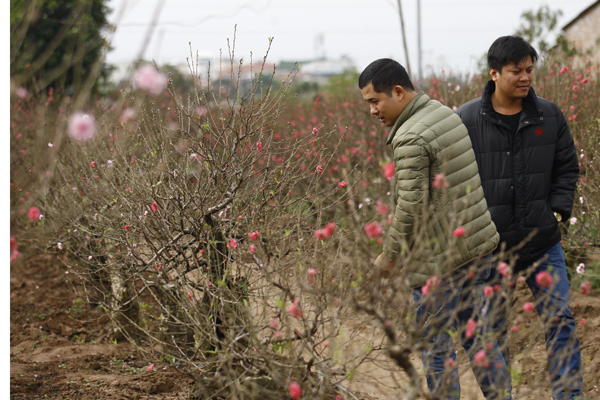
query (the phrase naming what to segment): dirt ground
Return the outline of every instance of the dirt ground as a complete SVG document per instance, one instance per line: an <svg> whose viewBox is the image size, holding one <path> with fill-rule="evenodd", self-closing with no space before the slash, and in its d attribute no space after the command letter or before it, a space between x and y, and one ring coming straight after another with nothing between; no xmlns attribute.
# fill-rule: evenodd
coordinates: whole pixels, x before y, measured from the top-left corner
<svg viewBox="0 0 600 400"><path fill-rule="evenodd" d="M90 307L72 294L66 285L64 268L55 256L46 255L12 263L10 278L10 399L70 399L93 400L114 399L119 400L140 399L186 399L190 382L188 376L178 370L178 366L140 358L127 343L112 343L109 339L109 322L101 310ZM577 332L580 339L584 364L585 395L588 400L600 399L600 358L598 352L600 345L600 297L596 291L585 297L572 289L571 296L571 309L578 322L583 318L587 321L583 326L578 323ZM552 398L548 391L537 390L533 394L527 390L528 379L543 379L544 374L535 373L547 369L545 348L542 336L529 337L515 334L510 338L516 364L521 362L524 380L513 388L513 398L527 400ZM376 384L360 378L348 383L347 388L360 388L366 399L381 399L400 398L398 391L393 389L393 381L386 383L387 372L378 373L376 363L367 367L371 376L381 376L381 381ZM483 399L468 365L465 353L459 351L459 368L464 399ZM532 300L526 286L520 285L517 291L513 313L521 312L523 303ZM522 349L529 349L526 357L518 356ZM154 369L148 370L150 361L154 362Z"/></svg>

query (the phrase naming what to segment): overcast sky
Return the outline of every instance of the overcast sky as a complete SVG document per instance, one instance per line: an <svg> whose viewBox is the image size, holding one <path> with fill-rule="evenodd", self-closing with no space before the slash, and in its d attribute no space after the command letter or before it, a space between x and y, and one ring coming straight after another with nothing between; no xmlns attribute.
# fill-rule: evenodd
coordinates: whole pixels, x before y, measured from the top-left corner
<svg viewBox="0 0 600 400"><path fill-rule="evenodd" d="M124 13L113 40L114 50L108 54L108 62L128 61L139 53L142 42L159 1L164 1L156 29L144 55L144 59L155 59L159 64L184 62L189 55L189 41L194 51L211 54L218 59L220 48L227 52L227 38L231 39L237 23L236 55L248 61L251 51L256 60L261 60L267 48L269 36L274 39L268 60L274 64L282 60L299 61L311 59L323 55L335 59L343 55L349 56L360 71L376 58L391 57L404 64L405 60L396 0L145 0L108 0L113 11L110 22L115 22L119 8L126 3ZM520 15L527 10L536 10L545 3L553 10L563 10L558 26L563 26L594 2L593 0L513 0L493 1L473 0L421 0L423 67L425 73L431 68L467 72L476 67L477 61L497 37L513 33L520 24ZM417 0L403 0L402 4L411 68L417 71Z"/></svg>

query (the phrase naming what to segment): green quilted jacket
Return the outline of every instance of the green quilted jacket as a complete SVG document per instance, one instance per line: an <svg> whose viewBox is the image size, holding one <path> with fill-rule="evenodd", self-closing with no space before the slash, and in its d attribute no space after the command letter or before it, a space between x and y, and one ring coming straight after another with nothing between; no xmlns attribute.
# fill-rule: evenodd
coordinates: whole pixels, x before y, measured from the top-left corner
<svg viewBox="0 0 600 400"><path fill-rule="evenodd" d="M407 106L392 128L386 144L392 144L395 169L395 190L396 206L393 220L383 246L387 259L396 261L397 267L405 268L412 288L423 286L430 276L445 277L453 271L467 263L492 252L499 243L499 235L488 211L472 146L467 130L457 115L449 108L420 92ZM458 226L464 228L464 235L456 237L453 233ZM443 174L443 180L436 180L437 174Z"/></svg>

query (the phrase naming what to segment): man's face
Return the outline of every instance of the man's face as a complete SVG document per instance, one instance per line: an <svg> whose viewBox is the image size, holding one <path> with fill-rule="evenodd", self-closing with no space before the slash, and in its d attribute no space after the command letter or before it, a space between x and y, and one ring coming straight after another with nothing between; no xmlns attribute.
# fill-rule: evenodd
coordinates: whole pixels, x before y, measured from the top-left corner
<svg viewBox="0 0 600 400"><path fill-rule="evenodd" d="M503 66L501 72L493 68L490 69L490 74L496 85L496 94L501 97L510 100L526 98L533 79L533 69L534 65L530 56L528 56L517 64L513 63Z"/></svg>
<svg viewBox="0 0 600 400"><path fill-rule="evenodd" d="M385 93L380 93L375 91L372 84L370 83L361 89L361 92L365 101L369 104L371 114L378 118L386 126L392 126L396 121L404 109L402 102L404 95L404 89L400 86L396 86L392 91L392 97Z"/></svg>

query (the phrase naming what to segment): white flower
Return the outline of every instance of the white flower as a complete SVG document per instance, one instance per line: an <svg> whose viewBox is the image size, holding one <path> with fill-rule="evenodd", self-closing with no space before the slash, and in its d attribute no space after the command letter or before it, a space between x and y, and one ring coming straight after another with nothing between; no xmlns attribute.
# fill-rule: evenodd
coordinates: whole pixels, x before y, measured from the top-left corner
<svg viewBox="0 0 600 400"><path fill-rule="evenodd" d="M569 219L571 225L573 225L577 223L577 219L576 217L572 217L571 219L570 217L570 221Z"/></svg>
<svg viewBox="0 0 600 400"><path fill-rule="evenodd" d="M58 242L60 243L57 243L57 248L60 250L64 249L63 248L63 247L62 243Z"/></svg>
<svg viewBox="0 0 600 400"><path fill-rule="evenodd" d="M579 199L581 204L585 203L584 202L583 196L582 198L581 195Z"/></svg>
<svg viewBox="0 0 600 400"><path fill-rule="evenodd" d="M585 270L585 265L586 264L582 263L576 268L577 273L579 274L583 274Z"/></svg>
<svg viewBox="0 0 600 400"><path fill-rule="evenodd" d="M48 143L48 147L53 147L53 144L52 143Z"/></svg>

